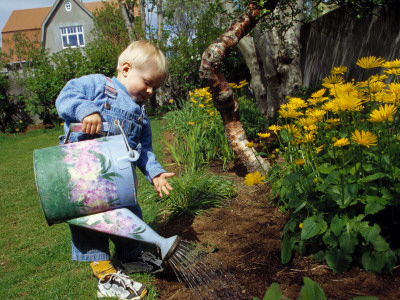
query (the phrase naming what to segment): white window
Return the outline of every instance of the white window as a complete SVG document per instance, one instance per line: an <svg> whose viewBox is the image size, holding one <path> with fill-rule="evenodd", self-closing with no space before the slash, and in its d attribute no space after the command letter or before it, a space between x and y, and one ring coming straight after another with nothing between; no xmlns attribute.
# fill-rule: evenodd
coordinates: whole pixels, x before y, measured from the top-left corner
<svg viewBox="0 0 400 300"><path fill-rule="evenodd" d="M62 43L63 48L72 47L72 48L83 47L85 44L83 28L83 26L67 26L69 27L64 27L60 28Z"/></svg>
<svg viewBox="0 0 400 300"><path fill-rule="evenodd" d="M67 12L70 12L71 10L71 4L68 0L65 4L65 8Z"/></svg>

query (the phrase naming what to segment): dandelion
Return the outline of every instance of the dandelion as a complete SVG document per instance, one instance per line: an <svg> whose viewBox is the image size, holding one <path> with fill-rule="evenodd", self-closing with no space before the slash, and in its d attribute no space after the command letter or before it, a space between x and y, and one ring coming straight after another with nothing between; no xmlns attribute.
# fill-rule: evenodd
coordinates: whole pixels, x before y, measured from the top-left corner
<svg viewBox="0 0 400 300"><path fill-rule="evenodd" d="M247 174L245 177L244 181L246 185L250 187L251 186L257 184L263 184L264 179L265 181L265 176L263 176L260 172L256 171L257 172Z"/></svg>
<svg viewBox="0 0 400 300"><path fill-rule="evenodd" d="M305 160L303 159L298 159L294 162L296 165L300 165L299 166L304 164L305 162Z"/></svg>
<svg viewBox="0 0 400 300"><path fill-rule="evenodd" d="M269 133L258 133L257 135L261 138L267 138L271 136L271 134Z"/></svg>
<svg viewBox="0 0 400 300"><path fill-rule="evenodd" d="M384 105L379 107L379 108L372 111L368 120L372 123L375 123L389 121L393 121L393 117L396 112L397 112L397 108L395 105L391 104L386 104Z"/></svg>
<svg viewBox="0 0 400 300"><path fill-rule="evenodd" d="M280 131L282 127L278 125L272 125L268 127L268 130L272 130L276 135L278 130L279 131Z"/></svg>
<svg viewBox="0 0 400 300"><path fill-rule="evenodd" d="M347 73L347 67L345 66L338 66L340 67L336 67L332 68L331 72L329 73L334 74L339 74L343 75L346 71Z"/></svg>
<svg viewBox="0 0 400 300"><path fill-rule="evenodd" d="M245 146L249 148L253 148L254 147L254 143L252 142L248 142Z"/></svg>
<svg viewBox="0 0 400 300"><path fill-rule="evenodd" d="M333 145L333 146L338 147L343 147L350 144L349 140L347 139L349 138L341 138L343 139L338 139Z"/></svg>
<svg viewBox="0 0 400 300"><path fill-rule="evenodd" d="M376 146L377 144L377 136L374 134L368 131L365 131L361 130L361 132L358 130L357 130L353 133L352 134L352 138L351 136L352 141L358 144L366 146L368 148L371 146Z"/></svg>
<svg viewBox="0 0 400 300"><path fill-rule="evenodd" d="M385 62L385 60L380 57L370 56L369 57L365 57L358 59L359 60L355 63L360 67L365 69L369 69L383 66L383 65Z"/></svg>

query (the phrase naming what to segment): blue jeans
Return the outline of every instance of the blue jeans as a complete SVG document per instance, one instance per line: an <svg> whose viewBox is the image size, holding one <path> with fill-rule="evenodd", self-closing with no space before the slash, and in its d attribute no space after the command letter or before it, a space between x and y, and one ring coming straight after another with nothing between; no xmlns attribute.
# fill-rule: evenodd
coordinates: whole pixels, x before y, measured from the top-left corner
<svg viewBox="0 0 400 300"><path fill-rule="evenodd" d="M70 225L70 227L72 238L72 260L81 261L100 261L110 259L109 243L109 239L115 244L115 253L118 259L123 262L129 262L139 255L142 251L141 242L131 239L109 235L82 227L73 225ZM128 207L133 213L142 219L142 212L140 206L137 205L133 207Z"/></svg>

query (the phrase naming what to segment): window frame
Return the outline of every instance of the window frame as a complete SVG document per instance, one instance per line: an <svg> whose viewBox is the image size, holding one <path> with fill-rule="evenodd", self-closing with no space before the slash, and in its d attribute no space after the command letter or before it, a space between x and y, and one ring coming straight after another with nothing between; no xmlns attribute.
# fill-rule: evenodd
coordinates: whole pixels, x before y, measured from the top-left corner
<svg viewBox="0 0 400 300"><path fill-rule="evenodd" d="M84 32L83 25L69 25L71 26L66 26L60 27L60 33L62 48L65 49L70 47L71 48L75 48L84 47L86 43L85 42L85 36Z"/></svg>

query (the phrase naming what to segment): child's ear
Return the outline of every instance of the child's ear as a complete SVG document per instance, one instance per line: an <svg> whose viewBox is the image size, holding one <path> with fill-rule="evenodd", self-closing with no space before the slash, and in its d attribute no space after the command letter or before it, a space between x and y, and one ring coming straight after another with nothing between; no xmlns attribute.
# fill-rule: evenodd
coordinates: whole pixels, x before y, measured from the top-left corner
<svg viewBox="0 0 400 300"><path fill-rule="evenodd" d="M128 62L124 62L126 63L123 63L121 70L122 70L122 74L125 76L126 76L128 72L131 68L132 67L130 63Z"/></svg>

